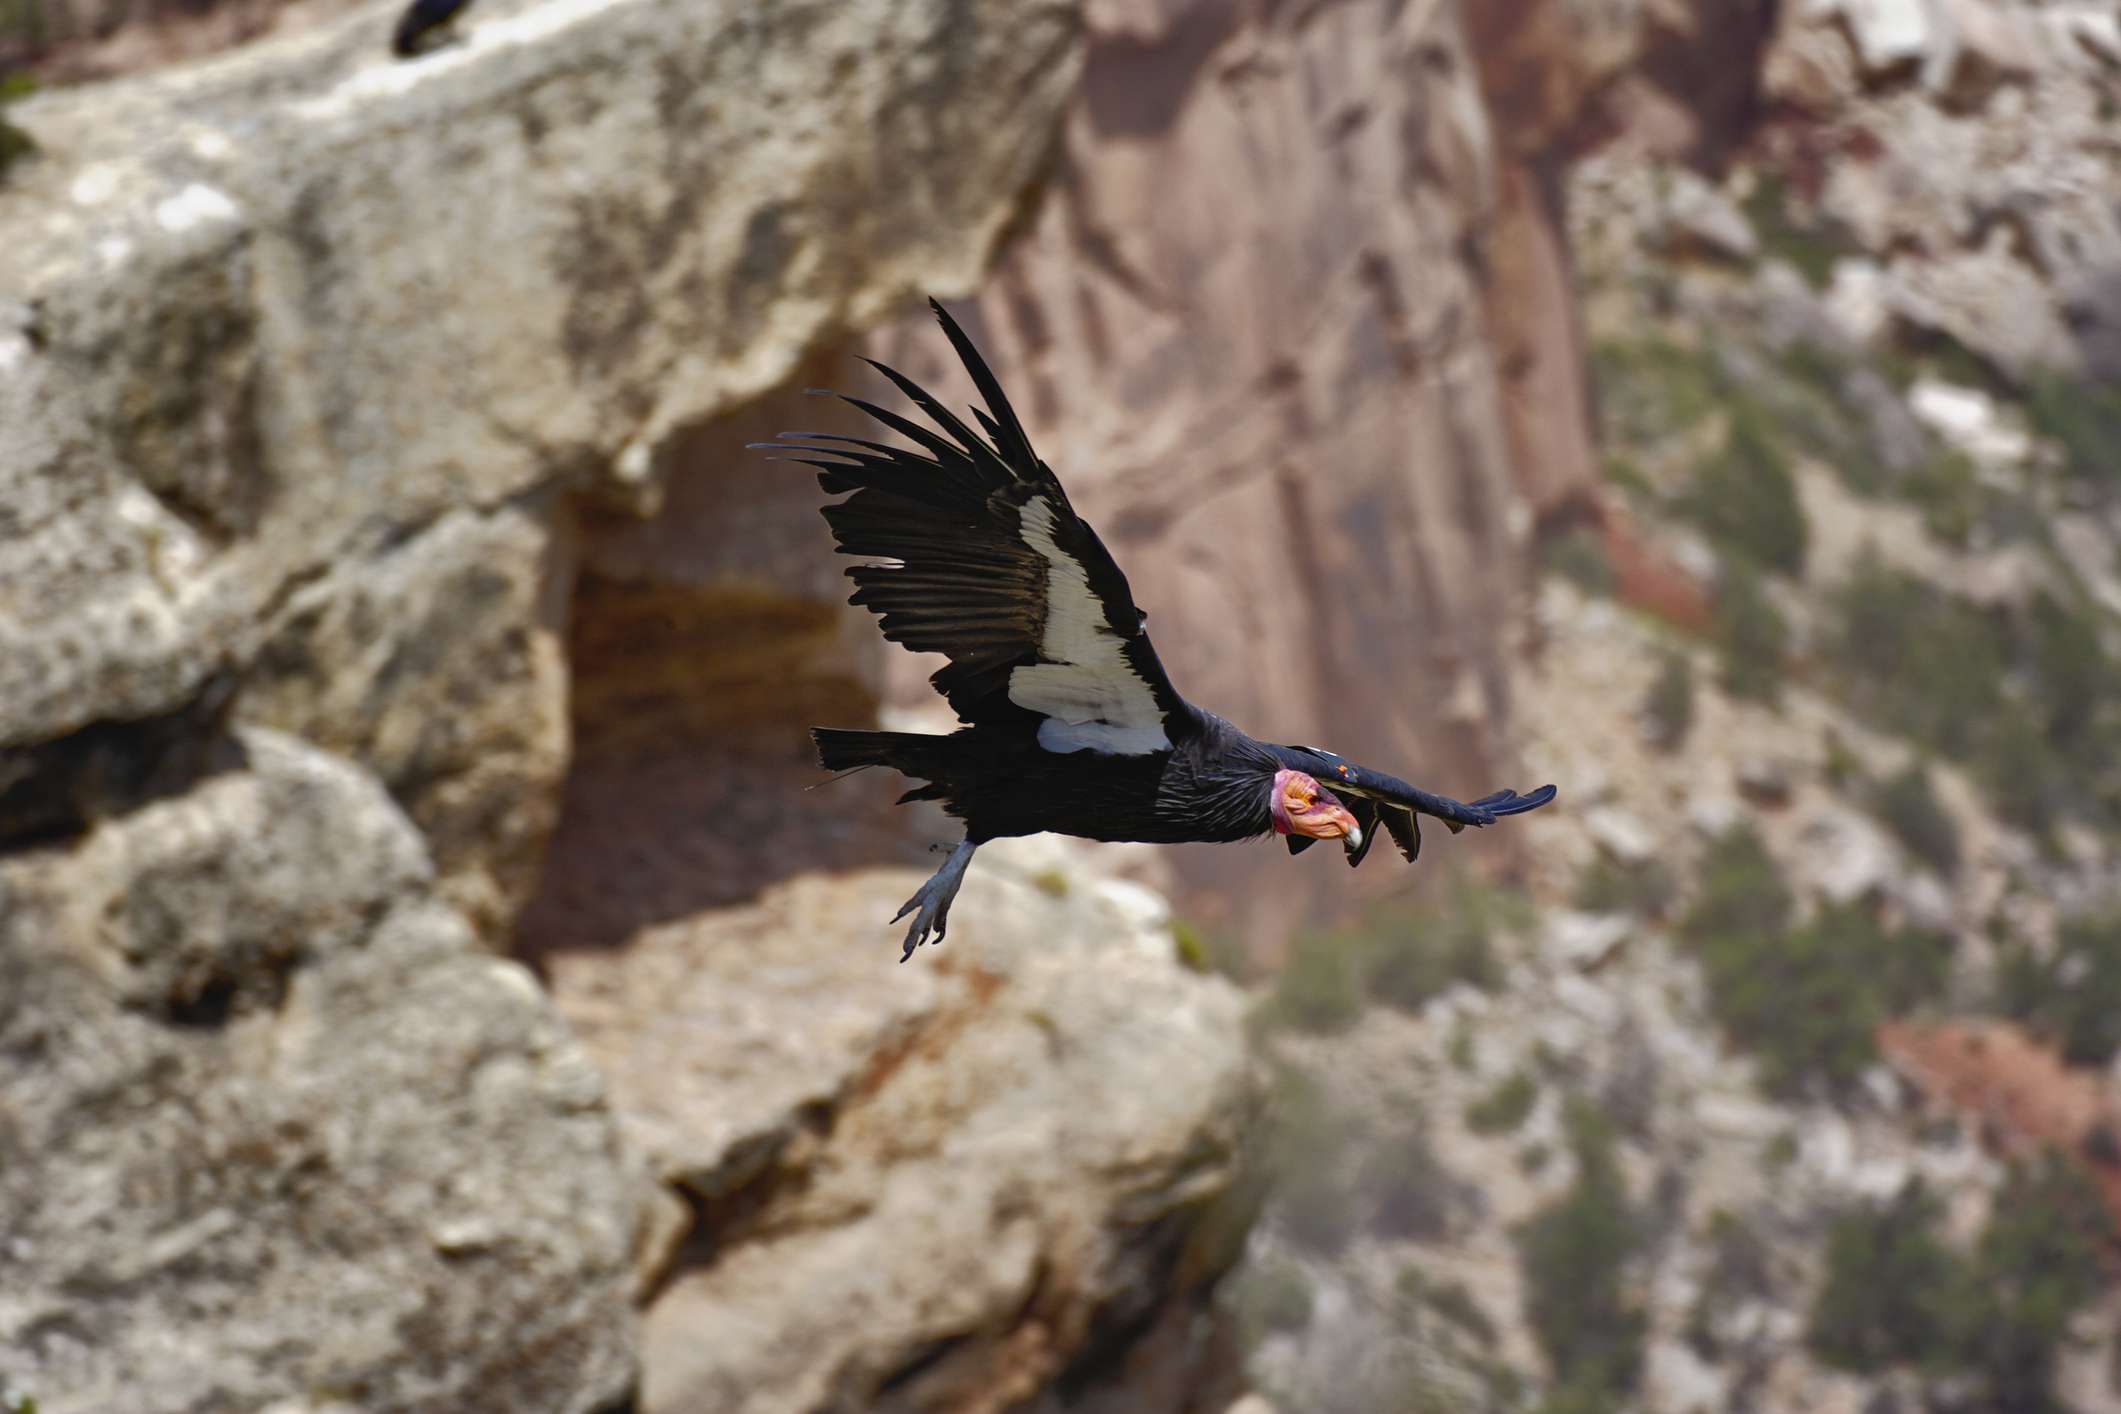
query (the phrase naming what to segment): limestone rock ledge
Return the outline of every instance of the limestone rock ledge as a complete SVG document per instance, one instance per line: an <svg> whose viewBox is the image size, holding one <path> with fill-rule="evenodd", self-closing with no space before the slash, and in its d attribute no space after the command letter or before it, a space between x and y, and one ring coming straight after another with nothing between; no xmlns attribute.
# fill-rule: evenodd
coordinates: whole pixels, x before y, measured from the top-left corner
<svg viewBox="0 0 2121 1414"><path fill-rule="evenodd" d="M482 953L461 917L435 900L433 868L416 833L370 777L294 740L257 729L218 742L195 781L73 841L0 857L0 1275L0 1385L33 1395L48 1414L256 1409L587 1411L617 1406L635 1380L632 1286L642 1184L620 1146L601 1078L521 965Z"/></svg>
<svg viewBox="0 0 2121 1414"><path fill-rule="evenodd" d="M1103 1340L1142 1329L1166 1296L1213 1273L1192 1246L1212 1205L1230 1190L1253 1087L1237 989L1175 968L1165 906L1146 887L1084 874L1054 841L1019 841L984 848L954 909L948 940L900 967L889 918L919 878L898 869L804 878L771 889L750 907L712 912L644 931L621 956L561 955L551 960L555 998L611 1081L622 1122L667 1183L685 1194L698 1228L677 1247L646 1321L644 1408L651 1412L1014 1407Z"/></svg>
<svg viewBox="0 0 2121 1414"><path fill-rule="evenodd" d="M325 25L200 64L39 97L10 110L40 148L0 189L0 749L51 742L93 724L167 714L225 668L243 677L242 715L330 745L379 773L433 843L447 894L496 937L527 892L566 758L565 674L557 644L572 572L564 491L598 485L651 501L670 436L776 385L815 344L873 323L916 291L966 291L1043 168L1078 67L1077 10L1066 0L851 5L839 0L488 0L460 44L408 65L386 54L395 4L365 4Z"/></svg>

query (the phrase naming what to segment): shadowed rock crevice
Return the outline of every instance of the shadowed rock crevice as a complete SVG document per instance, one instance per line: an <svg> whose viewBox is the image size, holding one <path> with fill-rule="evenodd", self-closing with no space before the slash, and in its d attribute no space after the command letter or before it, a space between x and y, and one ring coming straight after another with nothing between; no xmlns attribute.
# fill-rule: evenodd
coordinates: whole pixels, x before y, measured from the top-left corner
<svg viewBox="0 0 2121 1414"><path fill-rule="evenodd" d="M330 15L333 7L318 0L15 0L0 11L0 73L27 68L49 82L96 81L200 58L274 34L290 34Z"/></svg>
<svg viewBox="0 0 2121 1414"><path fill-rule="evenodd" d="M811 470L745 447L796 425L851 432L864 421L838 401L803 394L813 384L879 393L880 379L845 355L810 359L784 389L678 438L665 454L662 504L646 518L593 506L581 516L579 578L567 616L571 756L540 889L518 929L518 952L533 958L558 950L621 946L642 929L749 900L777 881L802 873L879 864L918 865L926 856L922 815L891 808L904 783L882 771L833 780L817 769L811 725L873 726L885 645L865 612L844 603L850 591L817 508L823 499Z"/></svg>
<svg viewBox="0 0 2121 1414"><path fill-rule="evenodd" d="M241 746L225 733L235 682L226 673L210 677L196 697L171 712L136 720L95 722L56 741L0 748L0 849L22 849L58 842L87 830L97 821L121 815L163 798L181 794L206 776L243 765Z"/></svg>
<svg viewBox="0 0 2121 1414"><path fill-rule="evenodd" d="M12 169L0 200L0 284L25 314L0 326L0 601L17 611L0 624L0 745L53 740L95 721L172 711L217 664L246 669L242 716L310 737L378 770L434 842L449 896L498 942L527 897L567 751L561 636L573 567L565 494L595 481L620 496L654 498L636 463L667 452L675 434L777 385L816 343L873 321L912 291L968 285L1050 156L1052 121L1074 77L1075 11L1065 2L902 11L795 0L767 9L620 0L593 7L497 3L479 10L463 46L410 65L389 58L377 6L182 71L39 95L9 109L46 155ZM871 151L911 146L950 178L913 181Z"/></svg>

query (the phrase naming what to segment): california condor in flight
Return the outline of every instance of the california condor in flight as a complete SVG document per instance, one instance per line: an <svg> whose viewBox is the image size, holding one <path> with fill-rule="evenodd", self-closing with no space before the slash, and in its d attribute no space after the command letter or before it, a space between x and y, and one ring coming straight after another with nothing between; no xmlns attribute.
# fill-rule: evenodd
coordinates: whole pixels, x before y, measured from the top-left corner
<svg viewBox="0 0 2121 1414"><path fill-rule="evenodd" d="M930 680L965 725L949 735L815 728L821 766L835 771L881 765L924 783L900 800L937 800L966 826L964 839L892 921L914 913L901 960L932 936L942 940L951 904L976 847L990 839L1049 831L1104 841L1227 842L1280 833L1294 854L1320 839L1341 841L1351 867L1363 861L1380 822L1409 862L1420 854L1419 815L1437 817L1452 833L1538 808L1556 796L1552 784L1524 796L1508 789L1467 804L1435 795L1322 750L1262 743L1178 695L1158 659L1123 574L1030 442L992 372L949 313L930 304L986 404L973 430L909 378L873 363L940 431L859 398L844 399L914 445L915 450L833 433L790 433L760 447L802 453L786 458L817 468L824 492L851 496L822 508L841 552L865 561L846 571L888 640L950 658Z"/></svg>

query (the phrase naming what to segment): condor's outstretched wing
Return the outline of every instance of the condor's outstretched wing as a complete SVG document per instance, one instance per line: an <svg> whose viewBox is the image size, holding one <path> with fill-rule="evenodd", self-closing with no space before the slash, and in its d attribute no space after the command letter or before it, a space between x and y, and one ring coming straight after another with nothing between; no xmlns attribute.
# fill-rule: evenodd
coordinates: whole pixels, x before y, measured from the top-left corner
<svg viewBox="0 0 2121 1414"><path fill-rule="evenodd" d="M1356 816L1365 836L1363 846L1347 858L1351 868L1360 863L1374 839L1373 823L1382 823L1407 861L1417 861L1421 847L1419 816L1423 813L1442 820L1454 835L1468 827L1484 827L1504 818L1536 810L1556 798L1557 788L1550 783L1526 795L1507 788L1471 802L1461 802L1425 791L1395 777L1354 765L1335 754L1316 747L1295 748L1314 759L1303 766L1339 797Z"/></svg>
<svg viewBox="0 0 2121 1414"><path fill-rule="evenodd" d="M1051 751L1136 755L1165 750L1197 720L1164 674L1123 575L1091 527L1075 514L1059 481L1034 452L999 383L962 330L940 304L930 303L988 408L974 411L982 436L909 379L885 365L872 363L932 421L937 431L856 397L844 399L915 445L916 450L837 434L789 433L762 447L802 453L788 458L817 468L825 492L854 494L823 509L841 552L868 560L846 571L859 587L850 600L878 614L884 637L918 651L940 652L951 659L930 681L968 724L1037 720L1038 740Z"/></svg>

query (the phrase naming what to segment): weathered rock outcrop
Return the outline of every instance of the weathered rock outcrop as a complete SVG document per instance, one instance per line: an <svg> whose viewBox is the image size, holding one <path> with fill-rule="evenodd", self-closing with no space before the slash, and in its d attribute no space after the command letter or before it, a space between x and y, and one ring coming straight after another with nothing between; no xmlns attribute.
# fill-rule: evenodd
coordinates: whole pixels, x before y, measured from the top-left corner
<svg viewBox="0 0 2121 1414"><path fill-rule="evenodd" d="M374 6L203 66L41 97L10 111L39 142L0 193L0 991L0 1060L12 1106L0 1123L0 1382L53 1410L253 1408L291 1399L381 1409L592 1409L622 1402L634 1382L634 1247L647 1184L622 1151L600 1080L522 968L478 951L505 943L558 805L570 740L565 642L583 502L652 504L675 435L785 380L816 342L873 321L912 291L968 287L1043 165L1076 65L1071 5L485 4L463 44L408 66L383 51L392 6Z"/></svg>
<svg viewBox="0 0 2121 1414"><path fill-rule="evenodd" d="M941 949L881 980L878 924L919 881L912 871L797 880L771 889L753 905L648 929L618 958L577 953L552 960L555 997L605 1071L637 1146L692 1207L698 1226L648 1317L646 1410L1003 1409L1029 1396L1093 1344L1137 1331L1157 1313L1207 1205L1230 1187L1251 1080L1237 990L1174 970L1163 902L1145 888L1087 877L1060 846L1028 842L984 850Z"/></svg>
<svg viewBox="0 0 2121 1414"><path fill-rule="evenodd" d="M184 788L107 821L86 838L0 857L0 1294L0 1383L33 1395L51 1414L261 1408L292 1397L375 1410L593 1410L618 1404L634 1381L633 1264L641 1190L604 1101L604 1082L520 965L482 953L461 916L435 898L433 867L416 832L369 776L297 742L258 730L215 741Z"/></svg>
<svg viewBox="0 0 2121 1414"><path fill-rule="evenodd" d="M1798 116L1762 144L1799 175L1796 195L1850 234L1852 249L1873 253L1880 270L1878 298L1897 324L1955 339L2014 377L2049 369L2113 380L2121 375L2121 225L2110 196L2112 104L2121 51L2112 9L2088 5L2040 6L1996 0L1952 0L1939 4L1786 6L1761 72L1767 93Z"/></svg>
<svg viewBox="0 0 2121 1414"><path fill-rule="evenodd" d="M244 713L325 740L378 770L432 840L448 892L496 929L523 899L565 755L564 681L552 629L571 574L556 492L598 481L647 496L670 434L777 384L824 333L872 322L911 290L967 286L1049 150L1047 131L1074 77L1071 7L702 6L638 1L594 6L485 5L466 45L408 66L388 59L374 12L202 67L33 101L18 110L43 151L0 191L0 496L13 510L0 542L0 744L50 741L98 720L164 712L226 666L258 685ZM403 618L451 625L447 649L412 651Z"/></svg>

